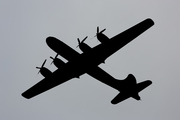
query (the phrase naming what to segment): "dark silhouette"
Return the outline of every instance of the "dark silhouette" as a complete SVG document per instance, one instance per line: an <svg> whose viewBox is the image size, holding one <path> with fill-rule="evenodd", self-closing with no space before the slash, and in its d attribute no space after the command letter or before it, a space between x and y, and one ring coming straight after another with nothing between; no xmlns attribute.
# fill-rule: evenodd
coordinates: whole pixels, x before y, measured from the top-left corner
<svg viewBox="0 0 180 120"><path fill-rule="evenodd" d="M97 27L97 31L96 35L98 39L101 43L93 48L84 43L87 37L85 37L81 42L78 37L78 46L84 53L80 54L70 47L61 41L53 37L48 37L46 40L48 46L58 54L53 58L52 56L53 62L58 69L53 72L49 71L48 69L44 67L46 60L44 62L41 67L36 67L41 70L39 71L45 78L33 86L21 95L28 99L33 97L52 88L69 80L76 77L78 78L82 75L86 73L98 80L108 85L109 86L114 88L120 92L111 102L112 104L116 104L130 97L131 97L137 100L140 100L139 92L151 84L153 83L149 80L144 81L140 83L136 83L135 77L130 73L124 80L118 80L113 77L97 66L102 63L110 56L118 50L134 39L155 24L151 19L147 19L121 33L109 39L106 35L102 34L106 29L99 32L99 27ZM56 56L60 55L65 58L69 62L65 63Z"/></svg>

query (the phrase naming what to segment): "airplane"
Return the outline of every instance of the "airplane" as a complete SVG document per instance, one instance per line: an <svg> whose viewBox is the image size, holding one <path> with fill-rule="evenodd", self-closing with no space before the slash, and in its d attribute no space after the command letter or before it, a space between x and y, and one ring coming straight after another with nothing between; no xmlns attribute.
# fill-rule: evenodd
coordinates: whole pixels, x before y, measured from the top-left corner
<svg viewBox="0 0 180 120"><path fill-rule="evenodd" d="M97 31L96 35L95 35L100 42L101 43L92 48L83 42L87 39L87 35L81 42L78 37L78 46L82 52L81 54L70 47L58 39L51 36L46 38L46 42L49 47L58 54L54 57L49 57L53 60L52 62L58 69L52 72L45 67L46 59L43 63L41 67L35 67L41 70L38 71L45 77L43 79L29 89L22 93L22 96L29 99L42 93L61 84L74 78L78 78L85 73L89 75L103 83L119 91L119 93L111 102L112 104L116 104L121 102L131 97L137 100L141 99L138 93L153 83L150 79L139 83L136 82L134 75L130 74L125 79L121 80L116 79L98 66L102 63L105 63L105 60L110 56L130 42L141 34L148 29L154 25L154 20L147 18L141 22L109 39L103 32L107 29L100 31L98 26ZM57 57L59 55L67 60L66 63Z"/></svg>

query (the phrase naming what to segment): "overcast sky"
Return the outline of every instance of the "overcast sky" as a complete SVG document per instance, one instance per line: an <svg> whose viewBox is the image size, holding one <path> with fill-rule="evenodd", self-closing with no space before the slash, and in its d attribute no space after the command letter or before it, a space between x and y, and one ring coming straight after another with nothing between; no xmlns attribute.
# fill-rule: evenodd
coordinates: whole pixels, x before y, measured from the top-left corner
<svg viewBox="0 0 180 120"><path fill-rule="evenodd" d="M178 0L87 0L33 0L29 1L19 0L0 0L0 32L1 36L0 45L0 81L0 119L5 120L96 120L176 120L180 118L179 112L180 110L180 97L179 93L180 89L180 56L179 58L180 44L180 16L179 18L180 9ZM83 39L85 36L89 36L86 42L92 47L99 44L96 38L90 39L95 35L97 25L102 29L106 28L105 34L110 38L117 34L142 21L147 18L151 18L156 24L129 44L107 59L105 64L99 66L117 79L124 79L130 73L134 74L138 82L150 79L154 83L139 94L143 101L137 101L131 98L116 105L112 105L110 102L118 93L117 91L91 77L86 74L77 79L73 79L36 97L28 100L22 97L20 94L36 83L43 79L42 75L37 75L38 70L34 68L41 65L46 58L47 60L46 65L52 72L56 69L51 63L49 56L57 55L47 46L45 41L46 37L51 36L56 37L80 53L82 52L76 47L78 43L77 38Z"/></svg>

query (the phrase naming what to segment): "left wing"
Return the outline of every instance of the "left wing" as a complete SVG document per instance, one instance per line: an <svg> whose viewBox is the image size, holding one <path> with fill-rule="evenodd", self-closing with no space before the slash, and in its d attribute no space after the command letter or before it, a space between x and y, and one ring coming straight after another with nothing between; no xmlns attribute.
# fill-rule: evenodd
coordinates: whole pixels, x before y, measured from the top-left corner
<svg viewBox="0 0 180 120"><path fill-rule="evenodd" d="M60 69L58 69L52 73L53 74L47 77L46 77L42 80L27 90L21 95L25 97L26 98L31 98L48 90L73 78L80 76L81 74L75 71L71 68L68 68L70 67L66 65ZM80 54L70 47L61 41L53 37L48 37L46 40L47 43L50 48L60 55L66 59L66 60L71 61L75 60L79 58Z"/></svg>
<svg viewBox="0 0 180 120"><path fill-rule="evenodd" d="M57 86L58 85L63 83L77 76L74 75L76 74L71 73L73 74L66 74L68 73L67 70L60 71L59 69L57 70L54 72L53 72L51 76L45 78L30 88L23 93L22 92L22 96L28 99L29 99L48 90L52 88Z"/></svg>

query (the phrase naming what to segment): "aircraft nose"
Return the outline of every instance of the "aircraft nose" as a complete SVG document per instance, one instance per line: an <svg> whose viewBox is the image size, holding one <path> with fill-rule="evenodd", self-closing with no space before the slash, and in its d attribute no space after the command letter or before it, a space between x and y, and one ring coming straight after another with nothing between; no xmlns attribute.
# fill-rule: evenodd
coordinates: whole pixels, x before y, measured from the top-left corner
<svg viewBox="0 0 180 120"><path fill-rule="evenodd" d="M53 48L59 44L59 40L57 38L50 36L46 38L46 42L48 46L52 49Z"/></svg>
<svg viewBox="0 0 180 120"><path fill-rule="evenodd" d="M50 36L46 38L46 42L49 46L50 45L53 38L53 37Z"/></svg>

